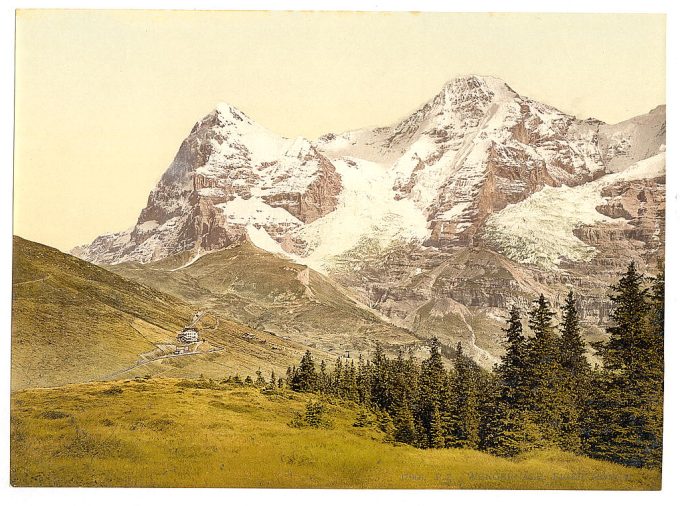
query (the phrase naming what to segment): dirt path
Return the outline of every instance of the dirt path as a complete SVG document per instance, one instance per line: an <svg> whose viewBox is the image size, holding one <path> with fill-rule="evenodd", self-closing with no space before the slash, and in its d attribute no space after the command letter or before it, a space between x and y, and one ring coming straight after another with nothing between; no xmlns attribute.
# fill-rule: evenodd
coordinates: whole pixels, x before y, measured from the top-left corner
<svg viewBox="0 0 680 506"><path fill-rule="evenodd" d="M12 284L13 287L21 285L24 285L32 283L41 282L46 280L52 276L50 275L48 275L44 277L39 279L21 282L15 283Z"/></svg>
<svg viewBox="0 0 680 506"><path fill-rule="evenodd" d="M131 366L102 377L101 380L106 380L113 379L117 376L131 371L137 368L159 360L172 359L194 355L200 355L224 351L225 347L216 347L209 350L203 351L197 351L184 353L175 355L175 354L164 355L139 362Z"/></svg>

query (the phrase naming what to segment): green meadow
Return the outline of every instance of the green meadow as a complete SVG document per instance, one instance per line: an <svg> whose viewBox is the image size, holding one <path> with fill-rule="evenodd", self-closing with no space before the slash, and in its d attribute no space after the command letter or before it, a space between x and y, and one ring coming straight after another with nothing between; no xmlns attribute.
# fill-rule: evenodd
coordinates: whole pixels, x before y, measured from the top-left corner
<svg viewBox="0 0 680 506"><path fill-rule="evenodd" d="M359 406L336 399L321 399L326 407L324 428L296 427L291 422L316 395L295 393L286 389L264 392L252 387L240 387L204 380L140 379L83 384L47 389L22 390L11 394L11 483L15 486L204 487L404 488L622 489L631 490L659 490L662 475L656 470L630 468L556 451L536 451L510 460L471 450L455 449L424 450L384 441L384 434L373 426L355 427Z"/></svg>

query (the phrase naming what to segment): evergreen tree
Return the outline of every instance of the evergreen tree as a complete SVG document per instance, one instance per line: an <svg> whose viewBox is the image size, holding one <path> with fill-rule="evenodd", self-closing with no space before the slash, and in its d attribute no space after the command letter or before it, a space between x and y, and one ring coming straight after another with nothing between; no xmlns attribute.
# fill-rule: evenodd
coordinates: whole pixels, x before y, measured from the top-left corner
<svg viewBox="0 0 680 506"><path fill-rule="evenodd" d="M464 355L461 344L459 341L454 358L454 368L450 383L451 423L452 433L449 434L449 445L468 448L475 448L479 447L480 417L480 411L478 390L480 385L479 368L470 358Z"/></svg>
<svg viewBox="0 0 680 506"><path fill-rule="evenodd" d="M404 396L398 404L393 420L395 428L394 433L394 437L395 441L413 445L416 443L416 432L413 414L409 407L407 399Z"/></svg>
<svg viewBox="0 0 680 506"><path fill-rule="evenodd" d="M371 361L371 403L378 407L378 409L385 409L390 405L389 390L388 367L388 360L383 350L382 345L378 342Z"/></svg>
<svg viewBox="0 0 680 506"><path fill-rule="evenodd" d="M317 388L317 377L315 364L311 353L308 349L301 360L299 368L293 370L292 374L291 387L293 390L303 392L314 392Z"/></svg>
<svg viewBox="0 0 680 506"><path fill-rule="evenodd" d="M588 363L586 357L586 346L581 334L580 324L575 300L573 290L570 290L562 307L562 321L559 346L560 360L562 366L576 379L582 379L587 373L589 369Z"/></svg>
<svg viewBox="0 0 680 506"><path fill-rule="evenodd" d="M534 307L529 311L529 326L534 335L528 342L527 353L529 372L529 401L528 410L530 417L539 428L541 435L542 443L546 446L552 446L558 441L561 428L561 400L560 381L561 377L560 356L557 337L553 322L554 312L550 310L548 301L541 293L539 297L534 303Z"/></svg>
<svg viewBox="0 0 680 506"><path fill-rule="evenodd" d="M569 291L562 309L562 319L560 337L558 348L561 371L561 376L559 388L562 401L561 410L562 423L560 429L559 443L562 449L575 452L580 452L582 446L584 405L590 386L590 368L587 361L585 343L581 336L581 332L577 309L573 291Z"/></svg>
<svg viewBox="0 0 680 506"><path fill-rule="evenodd" d="M334 369L330 375L331 386L330 389L333 394L337 396L342 397L341 387L342 381L342 373L343 369L342 365L342 361L340 357L337 357Z"/></svg>
<svg viewBox="0 0 680 506"><path fill-rule="evenodd" d="M322 360L319 367L319 372L317 380L318 384L317 383L317 388L321 393L328 394L330 393L330 378L327 373L327 368L326 364L324 360Z"/></svg>
<svg viewBox="0 0 680 506"><path fill-rule="evenodd" d="M357 417L353 425L355 427L365 427L370 426L371 422L369 418L367 410L362 406L357 413Z"/></svg>
<svg viewBox="0 0 680 506"><path fill-rule="evenodd" d="M443 448L445 445L445 441L444 434L439 406L435 403L433 410L428 433L428 446L432 448Z"/></svg>
<svg viewBox="0 0 680 506"><path fill-rule="evenodd" d="M386 442L394 442L395 426L389 413L384 410L382 410L377 413L377 426L385 435L383 441Z"/></svg>
<svg viewBox="0 0 680 506"><path fill-rule="evenodd" d="M416 431L420 430L424 433L418 435L420 443L426 447L436 444L444 444L444 436L441 418L442 402L445 393L446 381L446 375L439 347L439 341L434 337L430 342L430 356L422 363L421 372L418 382L419 386L416 413Z"/></svg>
<svg viewBox="0 0 680 506"><path fill-rule="evenodd" d="M362 355L359 355L357 377L357 386L358 402L361 404L370 404L371 396L371 378L370 365L363 359Z"/></svg>
<svg viewBox="0 0 680 506"><path fill-rule="evenodd" d="M637 272L634 262L630 262L627 271L617 284L612 287L614 293L610 298L614 306L613 312L610 314L611 326L607 328L610 338L605 346L600 346L600 352L605 370L621 373L631 380L637 379L646 373L645 362L648 358L647 340L644 336L648 335L647 318L651 308L648 299L648 289L642 286L644 276Z"/></svg>
<svg viewBox="0 0 680 506"><path fill-rule="evenodd" d="M504 402L511 404L518 409L527 409L530 393L530 385L529 374L530 370L528 341L524 334L519 310L515 305L510 310L505 333L506 352L497 369L501 384L501 390L500 394Z"/></svg>
<svg viewBox="0 0 680 506"><path fill-rule="evenodd" d="M266 382L263 375L262 371L258 369L256 372L256 375L255 386L259 388L262 388L266 386Z"/></svg>
<svg viewBox="0 0 680 506"><path fill-rule="evenodd" d="M487 401L481 408L484 418L481 428L481 446L495 454L503 456L511 456L533 447L534 442L528 440L528 427L531 423L528 415L531 405L531 366L529 352L529 343L524 334L519 309L513 305L510 310L505 331L506 352L495 371L496 381L490 386Z"/></svg>
<svg viewBox="0 0 680 506"><path fill-rule="evenodd" d="M612 287L613 291L611 298L614 308L610 315L612 324L608 329L611 338L597 347L603 363L603 372L597 377L596 390L589 401L588 422L586 437L588 453L593 456L636 467L652 467L661 465L662 444L663 360L663 327L659 327L660 311L663 306L663 276L657 277L654 281L651 296L648 289L643 286L644 279L632 262L619 282Z"/></svg>

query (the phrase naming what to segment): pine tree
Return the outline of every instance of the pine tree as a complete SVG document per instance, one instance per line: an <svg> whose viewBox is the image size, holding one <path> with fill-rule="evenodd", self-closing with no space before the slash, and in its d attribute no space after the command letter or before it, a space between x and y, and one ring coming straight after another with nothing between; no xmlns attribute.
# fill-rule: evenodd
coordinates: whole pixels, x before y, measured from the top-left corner
<svg viewBox="0 0 680 506"><path fill-rule="evenodd" d="M416 431L413 414L408 404L406 397L403 397L398 404L393 420L395 428L394 433L394 437L395 441L413 445L416 443Z"/></svg>
<svg viewBox="0 0 680 506"><path fill-rule="evenodd" d="M627 271L617 284L612 287L614 293L610 298L614 305L614 309L609 318L613 324L606 330L611 336L605 347L600 346L604 369L608 371L616 371L623 374L631 380L637 379L641 375L645 374L644 362L647 358L646 340L644 337L648 329L644 327L648 322L647 317L651 308L648 299L648 289L642 286L644 276L637 272L634 262L630 262Z"/></svg>
<svg viewBox="0 0 680 506"><path fill-rule="evenodd" d="M342 381L342 371L343 373L342 361L340 357L337 357L334 369L330 376L331 385L330 389L333 394L337 396L342 397L341 387Z"/></svg>
<svg viewBox="0 0 680 506"><path fill-rule="evenodd" d="M434 337L430 342L430 356L422 364L419 385L416 414L416 431L421 427L424 434L419 436L420 444L425 444L426 447L435 444L444 444L444 436L441 418L442 402L445 393L446 375L439 347L439 341Z"/></svg>
<svg viewBox="0 0 680 506"><path fill-rule="evenodd" d="M515 305L510 310L505 332L506 351L497 370L501 384L501 395L504 401L511 404L516 408L521 410L527 407L530 395L529 362L529 352L528 341L524 334L519 310Z"/></svg>
<svg viewBox="0 0 680 506"><path fill-rule="evenodd" d="M371 403L378 407L378 409L385 409L390 405L389 390L388 367L388 360L380 343L377 343L371 362L372 377L371 378Z"/></svg>
<svg viewBox="0 0 680 506"><path fill-rule="evenodd" d="M263 388L266 386L266 382L263 375L262 371L258 369L256 372L256 379L254 385L259 388Z"/></svg>
<svg viewBox="0 0 680 506"><path fill-rule="evenodd" d="M444 448L445 442L441 416L439 406L435 403L430 421L430 425L428 433L428 446L432 448Z"/></svg>
<svg viewBox="0 0 680 506"><path fill-rule="evenodd" d="M369 418L367 410L363 407L361 407L358 412L355 422L353 424L354 427L366 427L370 425L371 421Z"/></svg>
<svg viewBox="0 0 680 506"><path fill-rule="evenodd" d="M459 341L454 358L454 369L450 383L451 392L450 396L453 433L449 435L449 445L453 441L453 446L469 448L475 448L479 447L480 417L480 411L478 391L479 385L479 368L470 358L464 355L461 344Z"/></svg>
<svg viewBox="0 0 680 506"><path fill-rule="evenodd" d="M560 356L557 337L553 322L554 312L550 310L548 301L541 293L539 297L534 303L534 307L529 311L529 326L534 335L528 341L527 354L529 370L529 400L528 410L532 419L539 428L544 446L552 446L558 441L561 427L561 400L560 383L561 369L559 360Z"/></svg>
<svg viewBox="0 0 680 506"><path fill-rule="evenodd" d="M581 336L581 332L579 318L573 291L569 291L562 309L562 322L558 350L561 369L561 376L559 385L561 401L560 409L562 422L560 427L559 444L562 449L579 453L582 447L584 402L588 395L588 390L590 386L590 368L587 361L585 343Z"/></svg>
<svg viewBox="0 0 680 506"><path fill-rule="evenodd" d="M377 423L378 421L378 427L385 435L384 442L394 442L395 427L392 418L388 412L383 410L378 413Z"/></svg>
<svg viewBox="0 0 680 506"><path fill-rule="evenodd" d="M319 372L317 380L318 383L317 386L318 391L324 394L330 393L330 379L327 373L327 367L325 361L326 360L322 360L319 367Z"/></svg>
<svg viewBox="0 0 680 506"><path fill-rule="evenodd" d="M445 441L445 446L447 448L460 446L461 442L460 417L459 408L456 401L458 396L458 378L455 370L450 370L447 375L446 382L445 392L442 404L444 410L441 412L442 424Z"/></svg>
<svg viewBox="0 0 680 506"><path fill-rule="evenodd" d="M610 340L600 344L597 348L603 363L603 372L598 375L596 389L589 402L587 435L586 440L588 453L593 456L636 467L647 467L660 466L662 449L662 415L663 377L662 360L658 359L663 352L663 333L659 323L659 310L663 303L663 277L656 277L651 294L643 285L644 279L632 262L619 282L612 287L613 293L611 298L614 308L610 315L612 324L608 329Z"/></svg>
<svg viewBox="0 0 680 506"><path fill-rule="evenodd" d="M534 441L528 439L528 426L531 422L528 415L531 407L531 370L529 342L524 334L519 309L514 305L510 310L505 331L506 352L495 372L495 380L489 385L486 403L479 407L485 418L480 427L482 448L500 456L511 456L533 447Z"/></svg>
<svg viewBox="0 0 680 506"><path fill-rule="evenodd" d="M358 359L357 382L358 403L368 405L371 401L371 380L372 374L370 370L370 365L364 360L362 355L360 354Z"/></svg>
<svg viewBox="0 0 680 506"><path fill-rule="evenodd" d="M301 360L299 368L293 369L292 373L291 388L296 391L305 392L311 392L317 390L317 377L315 364L311 353L308 349Z"/></svg>
<svg viewBox="0 0 680 506"><path fill-rule="evenodd" d="M580 379L587 374L589 368L586 356L586 346L581 334L580 324L575 300L573 290L570 290L562 307L562 321L559 346L560 361L562 366L573 375L575 379Z"/></svg>
<svg viewBox="0 0 680 506"><path fill-rule="evenodd" d="M543 444L544 437L539 426L529 412L517 409L507 404L502 408L492 412L486 421L492 427L486 434L483 446L489 452L499 456L512 457L532 450L539 447Z"/></svg>

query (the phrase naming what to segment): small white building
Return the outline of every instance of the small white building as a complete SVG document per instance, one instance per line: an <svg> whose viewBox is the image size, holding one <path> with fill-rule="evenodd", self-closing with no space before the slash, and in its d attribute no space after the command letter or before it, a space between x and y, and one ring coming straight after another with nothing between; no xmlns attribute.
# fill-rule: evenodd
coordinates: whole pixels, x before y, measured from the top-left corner
<svg viewBox="0 0 680 506"><path fill-rule="evenodd" d="M186 327L177 335L177 339L181 342L186 343L194 343L199 341L199 333L197 328L193 327Z"/></svg>

